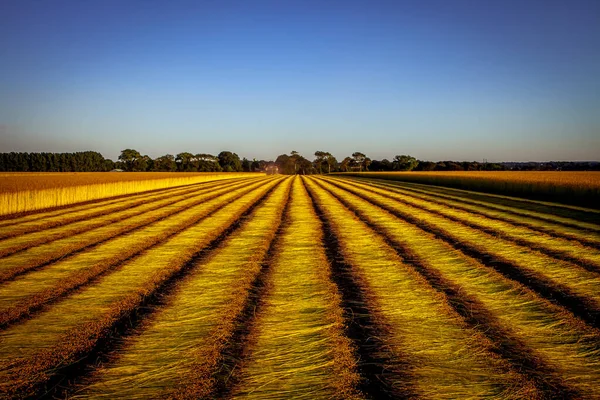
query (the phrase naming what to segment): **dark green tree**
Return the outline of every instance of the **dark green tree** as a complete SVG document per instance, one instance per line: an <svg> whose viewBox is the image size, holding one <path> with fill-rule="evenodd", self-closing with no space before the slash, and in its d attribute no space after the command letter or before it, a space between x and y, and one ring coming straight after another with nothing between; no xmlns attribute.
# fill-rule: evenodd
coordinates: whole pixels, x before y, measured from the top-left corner
<svg viewBox="0 0 600 400"><path fill-rule="evenodd" d="M218 160L221 167L225 172L242 172L242 167L240 159L238 155L229 151L221 151L218 156Z"/></svg>
<svg viewBox="0 0 600 400"><path fill-rule="evenodd" d="M413 157L409 155L395 155L393 163L394 170L401 171L410 171L414 169L418 166L419 162Z"/></svg>
<svg viewBox="0 0 600 400"><path fill-rule="evenodd" d="M124 164L125 168L125 170L130 171L134 171L136 159L137 161L141 156L141 154L137 151L133 149L124 149L126 150L122 150L121 154L118 159Z"/></svg>
<svg viewBox="0 0 600 400"><path fill-rule="evenodd" d="M112 171L114 168L115 170L115 164L112 160L108 159L105 159L103 163L103 171Z"/></svg>
<svg viewBox="0 0 600 400"><path fill-rule="evenodd" d="M197 170L200 172L221 172L222 168L219 163L218 157L208 154L200 153L195 155L196 163L197 161L198 166Z"/></svg>
<svg viewBox="0 0 600 400"><path fill-rule="evenodd" d="M177 170L180 172L188 172L195 171L197 170L192 163L192 161L194 157L194 155L188 152L184 152L177 154L175 160L177 164Z"/></svg>
<svg viewBox="0 0 600 400"><path fill-rule="evenodd" d="M157 158L154 160L153 171L172 172L177 170L177 164L174 156L170 154L166 154Z"/></svg>
<svg viewBox="0 0 600 400"><path fill-rule="evenodd" d="M244 157L241 162L243 172L250 172L251 170L251 163L248 159Z"/></svg>

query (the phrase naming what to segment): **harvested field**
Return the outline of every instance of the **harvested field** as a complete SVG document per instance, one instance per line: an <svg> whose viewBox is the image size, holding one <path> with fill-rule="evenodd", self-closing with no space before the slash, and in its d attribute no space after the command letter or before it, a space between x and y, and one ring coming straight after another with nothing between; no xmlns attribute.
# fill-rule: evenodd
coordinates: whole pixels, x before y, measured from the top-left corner
<svg viewBox="0 0 600 400"><path fill-rule="evenodd" d="M600 398L600 214L599 210L406 182L339 176L305 177L246 175L229 179L194 183L107 198L6 216L0 222L0 398L113 398L397 399L412 398L501 399Z"/></svg>
<svg viewBox="0 0 600 400"><path fill-rule="evenodd" d="M65 206L70 204L142 192L217 180L245 177L251 177L257 175L250 173L187 173L149 172L105 173L91 172L80 173L0 173L0 216L10 214L23 213L44 208Z"/></svg>
<svg viewBox="0 0 600 400"><path fill-rule="evenodd" d="M426 184L472 191L522 197L546 201L554 201L569 204L591 207L598 209L600 205L597 200L600 195L600 172L596 171L443 171L417 172L412 171L408 172L384 172L338 173L342 176L349 176Z"/></svg>

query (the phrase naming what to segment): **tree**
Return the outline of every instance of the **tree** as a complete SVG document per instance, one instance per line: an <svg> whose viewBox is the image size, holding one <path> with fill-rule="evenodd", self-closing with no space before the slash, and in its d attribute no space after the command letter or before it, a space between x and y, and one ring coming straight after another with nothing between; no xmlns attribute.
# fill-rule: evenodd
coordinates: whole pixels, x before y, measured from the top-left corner
<svg viewBox="0 0 600 400"><path fill-rule="evenodd" d="M153 170L156 171L172 172L177 170L177 164L174 156L170 154L166 154L166 155L159 157L154 160L154 165Z"/></svg>
<svg viewBox="0 0 600 400"><path fill-rule="evenodd" d="M298 172L297 171L298 163L299 158L301 157L297 151L291 151L290 154L290 159L293 161L294 165L294 173Z"/></svg>
<svg viewBox="0 0 600 400"><path fill-rule="evenodd" d="M122 150L121 154L118 158L124 165L126 170L129 171L134 171L135 169L135 163L141 156L141 154L137 151L133 149L124 149L126 150Z"/></svg>
<svg viewBox="0 0 600 400"><path fill-rule="evenodd" d="M337 159L331 154L328 152L325 153L327 168L328 166L328 173L331 173L332 168L336 168L338 163Z"/></svg>
<svg viewBox="0 0 600 400"><path fill-rule="evenodd" d="M277 167L277 172L283 174L289 175L298 174L311 174L316 172L312 162L301 156L297 152L293 151L291 155L283 154L278 156L275 162L275 166Z"/></svg>
<svg viewBox="0 0 600 400"><path fill-rule="evenodd" d="M302 160L306 160L297 152L293 150L290 155L284 154L278 156L275 162L278 169L279 173L284 174L290 175L298 173L299 168ZM306 170L306 165L303 165L304 169Z"/></svg>
<svg viewBox="0 0 600 400"><path fill-rule="evenodd" d="M279 172L282 174L285 174L290 175L295 173L293 160L291 160L289 155L285 154L281 154L276 158L275 163Z"/></svg>
<svg viewBox="0 0 600 400"><path fill-rule="evenodd" d="M381 159L383 160L373 160L370 166L370 170L373 171L390 171L393 169L392 162L386 159Z"/></svg>
<svg viewBox="0 0 600 400"><path fill-rule="evenodd" d="M241 162L239 156L235 153L227 151L222 151L218 156L219 163L222 168L224 172L242 172L242 167Z"/></svg>
<svg viewBox="0 0 600 400"><path fill-rule="evenodd" d="M114 168L115 170L115 164L112 160L108 159L105 159L103 163L103 171L112 171Z"/></svg>
<svg viewBox="0 0 600 400"><path fill-rule="evenodd" d="M369 166L371 165L372 161L370 158L366 157L365 158L362 164L361 169L364 169L365 171L369 171Z"/></svg>
<svg viewBox="0 0 600 400"><path fill-rule="evenodd" d="M46 171L45 153L31 153L30 155L30 159L29 163L31 172L32 171L42 171L40 172Z"/></svg>
<svg viewBox="0 0 600 400"><path fill-rule="evenodd" d="M394 170L401 171L410 171L414 169L418 166L418 161L414 157L407 155L396 155L393 162Z"/></svg>
<svg viewBox="0 0 600 400"><path fill-rule="evenodd" d="M312 174L316 172L312 163L307 159L301 156L300 156L297 162L298 169L297 173L304 175Z"/></svg>
<svg viewBox="0 0 600 400"><path fill-rule="evenodd" d="M323 173L322 168L324 163L326 163L326 153L322 151L316 151L314 154L316 158L315 159L313 163L317 173L321 174Z"/></svg>
<svg viewBox="0 0 600 400"><path fill-rule="evenodd" d="M315 170L315 172L320 174L324 173L325 168L327 173L330 173L332 168L335 168L337 164L337 160L335 158L331 153L322 151L317 151L314 153L316 158L313 162L313 166Z"/></svg>
<svg viewBox="0 0 600 400"><path fill-rule="evenodd" d="M418 165L417 165L416 169L422 171L432 171L436 168L436 164L435 162L427 161L419 161Z"/></svg>
<svg viewBox="0 0 600 400"><path fill-rule="evenodd" d="M93 172L106 170L105 159L100 153L92 151L83 151L85 152L63 153L50 153L46 152L34 153L19 153L15 152L7 153L0 153L0 171L21 171L44 172L64 172L68 171L79 172Z"/></svg>
<svg viewBox="0 0 600 400"><path fill-rule="evenodd" d="M251 164L251 163L248 159L244 157L241 162L243 172L250 172Z"/></svg>
<svg viewBox="0 0 600 400"><path fill-rule="evenodd" d="M148 155L144 155L135 161L135 165L134 169L137 171L147 171L152 169L153 165L153 161Z"/></svg>
<svg viewBox="0 0 600 400"><path fill-rule="evenodd" d="M197 170L200 172L220 172L223 170L220 165L217 157L211 154L199 153L194 156L195 162L197 165Z"/></svg>
<svg viewBox="0 0 600 400"><path fill-rule="evenodd" d="M445 166L444 170L449 171L459 171L463 170L463 169L460 163L455 162L451 161L446 161L443 163Z"/></svg>
<svg viewBox="0 0 600 400"><path fill-rule="evenodd" d="M194 157L194 155L188 152L183 152L176 155L175 161L177 164L177 170L181 172L187 172L197 170L192 163L192 161Z"/></svg>
<svg viewBox="0 0 600 400"><path fill-rule="evenodd" d="M359 152L355 152L352 154L353 164L354 166L358 166L360 171L361 172L362 172L366 158L367 158L365 154Z"/></svg>
<svg viewBox="0 0 600 400"><path fill-rule="evenodd" d="M340 170L343 172L348 172L350 168L351 164L353 160L351 157L347 157L341 162L340 166Z"/></svg>

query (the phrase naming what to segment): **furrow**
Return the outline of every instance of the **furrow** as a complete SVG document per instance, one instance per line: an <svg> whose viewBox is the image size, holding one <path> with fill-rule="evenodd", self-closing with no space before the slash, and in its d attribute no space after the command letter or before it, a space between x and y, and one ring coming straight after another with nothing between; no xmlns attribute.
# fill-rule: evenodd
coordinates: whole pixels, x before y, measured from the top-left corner
<svg viewBox="0 0 600 400"><path fill-rule="evenodd" d="M206 398L213 390L221 359L221 353L231 340L236 324L236 317L240 314L249 295L253 282L261 270L263 260L278 229L288 197L291 179L279 185L247 218L240 218L239 228L219 244L218 248L202 257L196 257L191 261L190 274L174 285L154 304L147 304L148 314L139 325L110 352L101 358L103 362L67 397L98 398L163 398L173 396L180 390L182 395L175 397Z"/></svg>
<svg viewBox="0 0 600 400"><path fill-rule="evenodd" d="M30 271L46 267L54 262L86 252L93 248L115 239L119 239L125 235L135 235L137 231L152 227L155 223L163 221L170 216L177 215L191 207L195 207L229 192L233 189L247 186L247 183L238 183L230 186L179 201L163 207L152 213L146 213L77 235L70 236L28 249L3 258L0 267L0 282L4 282Z"/></svg>
<svg viewBox="0 0 600 400"><path fill-rule="evenodd" d="M548 235L578 242L582 245L596 248L600 248L600 234L595 230L585 229L576 221L567 222L563 218L563 223L555 221L554 216L545 214L533 215L517 211L516 209L498 207L490 203L469 200L460 197L441 194L413 187L407 187L384 182L359 179L346 179L350 181L356 181L423 200L447 206L491 219L508 223L536 231Z"/></svg>
<svg viewBox="0 0 600 400"><path fill-rule="evenodd" d="M263 181L245 186L209 200L202 200L196 205L153 223L144 228L127 235L117 237L88 251L83 252L42 269L32 271L0 286L0 327L5 327L20 320L47 303L92 282L96 278L142 252L167 240L171 237L204 219L257 187L264 185L268 181Z"/></svg>
<svg viewBox="0 0 600 400"><path fill-rule="evenodd" d="M384 238L370 228L311 178L306 180L310 191L340 244L345 261L351 266L350 273L366 295L367 307L384 332L381 339L400 364L385 365L389 373L385 377L397 397L450 398L536 398L541 395L531 382L513 370L507 362L495 353L493 343L481 333L467 325L461 317L448 303L448 298L437 291L387 244Z"/></svg>
<svg viewBox="0 0 600 400"><path fill-rule="evenodd" d="M118 209L108 211L98 216L91 216L87 219L69 223L65 221L60 226L16 235L7 239L0 240L0 257L4 257L26 249L59 239L72 236L90 231L95 228L99 228L111 224L111 227L130 218L152 211L158 210L163 207L218 189L213 187L209 188L204 187L171 192L157 196L148 197L143 200L132 202L124 201L123 206ZM232 185L218 185L221 186L232 187Z"/></svg>
<svg viewBox="0 0 600 400"><path fill-rule="evenodd" d="M319 180L319 185L333 195L363 220L387 238L388 243L438 290L446 294L453 308L462 315L469 324L479 330L497 345L497 351L513 363L516 369L532 378L545 397L558 399L580 397L592 398L596 395L594 383L600 380L600 331L588 327L569 313L539 297L532 291L453 249L450 245L361 198Z"/></svg>
<svg viewBox="0 0 600 400"><path fill-rule="evenodd" d="M352 266L346 262L343 256L343 249L330 224L315 198L314 194L309 189L309 195L323 228L323 240L328 260L332 269L332 279L337 286L342 298L342 306L346 323L345 333L352 341L356 347L357 371L360 376L359 388L368 398L377 399L414 398L414 393L410 386L408 372L411 366L401 357L393 357L393 352L388 350L386 343L381 339L385 335L385 331L381 325L381 318L376 318L369 310L367 302L367 295L352 275ZM392 388L389 368L392 364L396 365L394 379L404 381L403 392L401 396Z"/></svg>
<svg viewBox="0 0 600 400"><path fill-rule="evenodd" d="M443 239L455 248L489 266L494 268L509 278L531 288L549 300L560 304L596 328L600 322L600 275L568 262L557 260L531 249L504 240L405 204L401 204L386 197L335 181L327 180L332 184L364 199L386 210L396 216L418 227Z"/></svg>
<svg viewBox="0 0 600 400"><path fill-rule="evenodd" d="M331 272L321 240L322 228L301 179L297 176L294 181L288 217L276 244L259 310L252 325L245 354L236 377L236 383L231 392L231 398L279 399L283 396L299 399L352 399L361 396L354 388L358 380L350 341L344 335L344 322L340 296L331 278Z"/></svg>
<svg viewBox="0 0 600 400"><path fill-rule="evenodd" d="M591 271L600 271L600 250L579 245L570 241L536 232L529 229L475 215L469 212L458 210L448 206L436 204L424 199L415 199L402 194L364 184L354 182L350 184L356 187L397 201L402 203L448 219L461 224L517 244L534 249L551 257L577 264Z"/></svg>
<svg viewBox="0 0 600 400"><path fill-rule="evenodd" d="M33 211L24 216L15 217L10 219L0 220L0 235L9 234L20 228L19 234L37 230L61 225L66 222L73 222L100 215L120 209L124 202L132 201L134 202L165 193L175 192L175 193L202 188L215 188L230 183L222 181L210 181L194 184L154 190L134 194L122 195L109 198L94 200L88 202L66 205L59 208L48 211L41 210ZM236 179L237 182L243 179Z"/></svg>
<svg viewBox="0 0 600 400"><path fill-rule="evenodd" d="M73 294L52 306L45 312L26 322L11 327L0 334L0 396L18 398L28 397L43 393L60 381L62 373L81 369L79 362L105 340L120 334L114 329L128 321L133 312L144 304L145 300L161 293L165 286L182 277L191 266L190 261L204 249L222 238L221 234L225 233L269 194L282 180L274 179L252 191L236 201L228 204L207 218L172 237L166 242L152 248L126 263L113 273L102 277L95 284Z"/></svg>
<svg viewBox="0 0 600 400"><path fill-rule="evenodd" d="M405 182L397 182L398 186L421 189L426 191L449 196L457 197L462 201L468 201L478 203L482 203L489 206L495 206L502 210L513 210L520 213L531 216L538 216L543 219L547 219L552 222L562 222L575 227L583 227L590 222L590 229L597 231L600 224L600 211L598 210L567 205L493 194L430 185ZM387 181L385 183L393 184L395 182Z"/></svg>

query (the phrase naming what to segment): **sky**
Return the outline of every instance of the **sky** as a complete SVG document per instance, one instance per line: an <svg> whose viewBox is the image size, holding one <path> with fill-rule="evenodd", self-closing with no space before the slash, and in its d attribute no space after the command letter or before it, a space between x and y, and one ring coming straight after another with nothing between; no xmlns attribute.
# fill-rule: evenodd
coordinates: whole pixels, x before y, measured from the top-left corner
<svg viewBox="0 0 600 400"><path fill-rule="evenodd" d="M405 153L423 160L549 161L550 160L600 160L600 0L537 0L291 1L159 1L1 0L0 5L0 151L43 151L62 152L95 150L114 161L124 148L133 148L152 157L183 152L216 154L227 149L244 157L270 160L294 150L312 160L315 150L329 151L340 160L358 150L375 160Z"/></svg>

